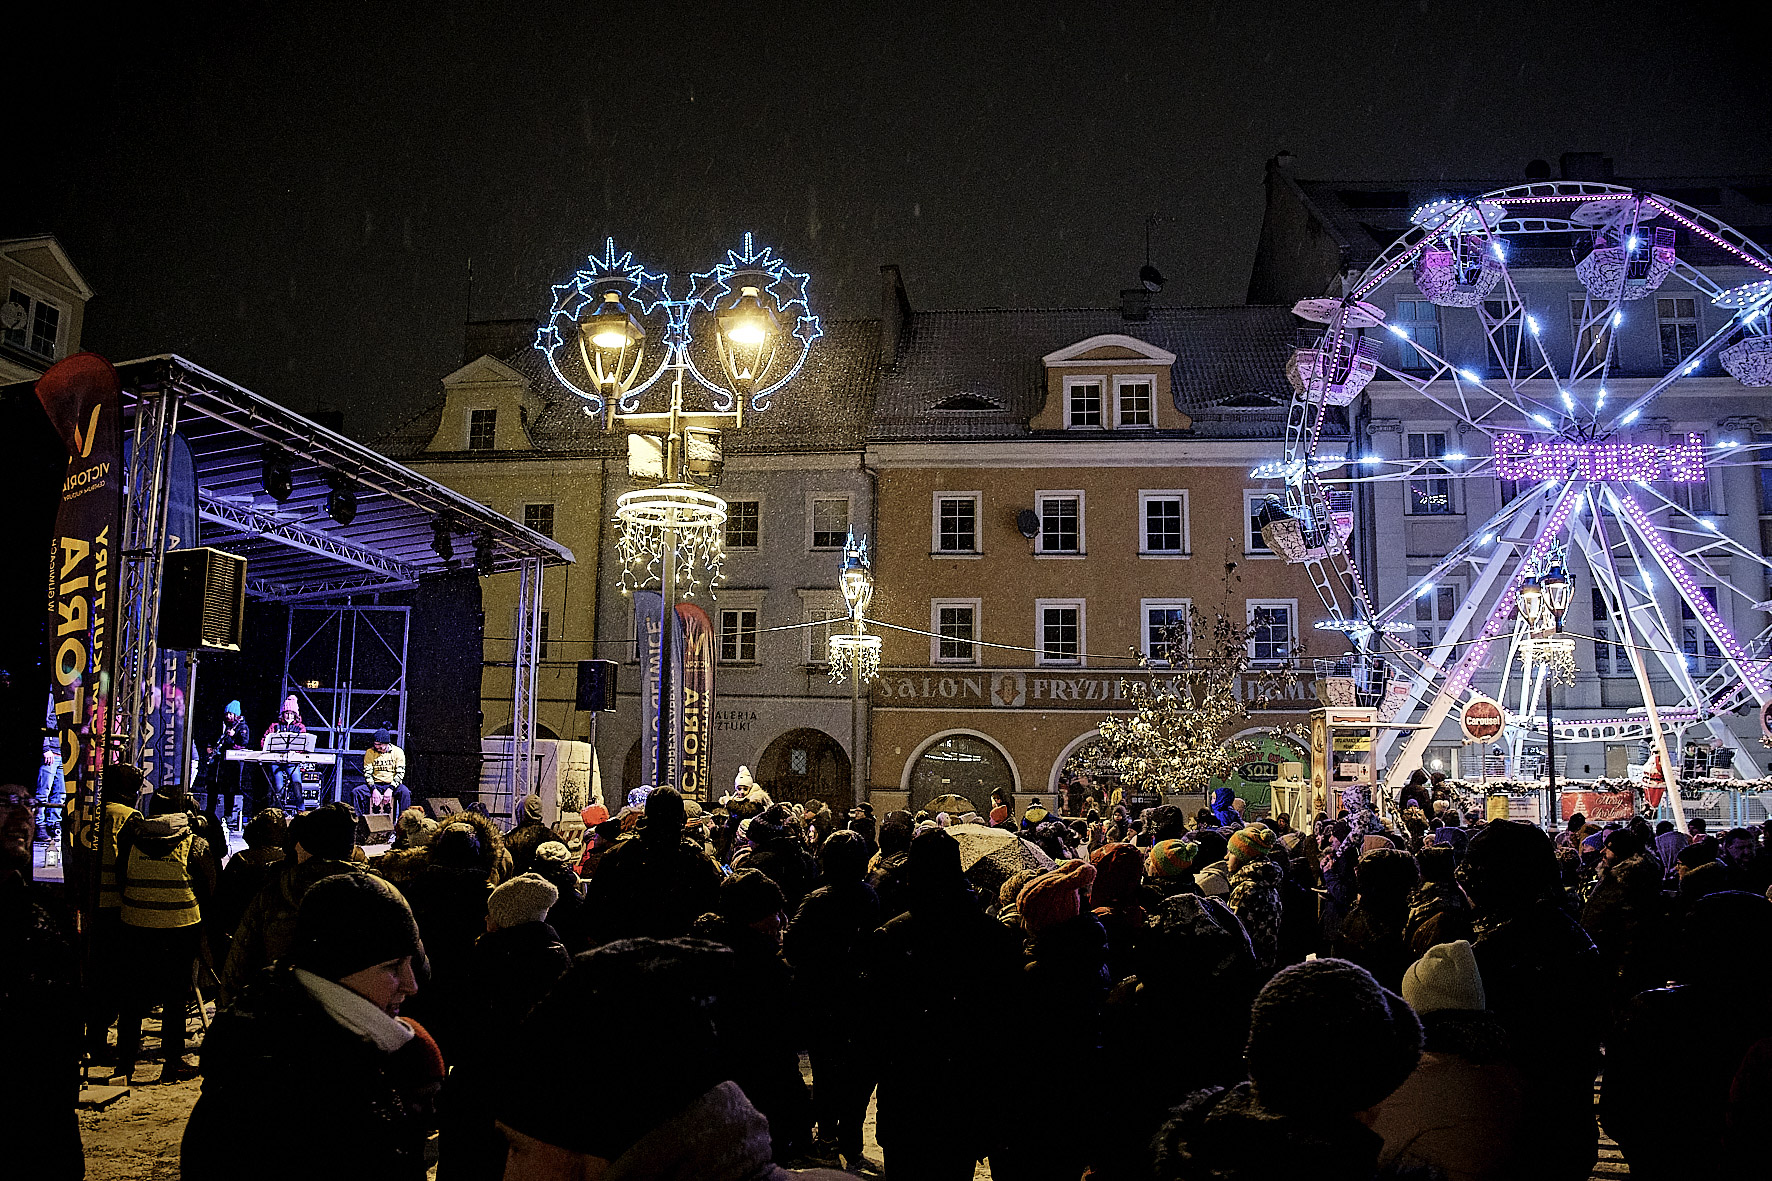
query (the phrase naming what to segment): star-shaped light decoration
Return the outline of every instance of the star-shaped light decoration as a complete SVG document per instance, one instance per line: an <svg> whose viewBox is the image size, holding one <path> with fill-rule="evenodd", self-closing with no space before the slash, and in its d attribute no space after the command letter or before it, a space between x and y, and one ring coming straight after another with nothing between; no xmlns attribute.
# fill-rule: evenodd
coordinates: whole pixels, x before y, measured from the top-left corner
<svg viewBox="0 0 1772 1181"><path fill-rule="evenodd" d="M576 339L580 319L588 306L600 300L604 291L616 290L648 316L661 305L669 304L668 275L649 272L627 251L617 256L614 238L606 238L604 254L587 256L587 265L566 282L552 287L553 303L546 323L538 330L535 347L545 355L551 371L560 382L586 401L589 413L600 413L604 407L604 396L565 373L561 364L562 350L569 359L568 342Z"/></svg>

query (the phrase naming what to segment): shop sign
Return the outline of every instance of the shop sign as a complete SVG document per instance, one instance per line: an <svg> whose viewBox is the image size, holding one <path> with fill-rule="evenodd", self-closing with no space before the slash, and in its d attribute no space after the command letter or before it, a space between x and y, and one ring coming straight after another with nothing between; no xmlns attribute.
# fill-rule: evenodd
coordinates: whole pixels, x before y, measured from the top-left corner
<svg viewBox="0 0 1772 1181"><path fill-rule="evenodd" d="M1131 710L1133 684L1159 674L1080 671L1068 673L1050 669L1028 670L985 670L964 674L943 674L925 669L888 669L873 684L873 706L880 708L1076 710L1096 711ZM1296 702L1301 710L1315 705L1314 677L1300 676L1288 682L1280 693L1284 703ZM1246 700L1253 704L1254 685L1239 686Z"/></svg>

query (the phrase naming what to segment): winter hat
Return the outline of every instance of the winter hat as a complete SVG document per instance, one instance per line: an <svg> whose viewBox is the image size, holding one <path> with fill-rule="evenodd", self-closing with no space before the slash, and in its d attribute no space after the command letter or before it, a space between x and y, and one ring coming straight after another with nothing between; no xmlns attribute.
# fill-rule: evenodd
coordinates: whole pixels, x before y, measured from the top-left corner
<svg viewBox="0 0 1772 1181"><path fill-rule="evenodd" d="M495 1117L516 1131L562 1149L614 1161L649 1131L678 1114L730 1075L715 1019L733 957L731 951L706 941L637 939L612 942L579 957L530 1013L511 1040L510 1061L549 1062L559 1057L560 1029L583 1028L587 1014L596 1014L599 1056L622 1065L621 1086L610 1089L596 1071L562 1071L543 1084L501 1088L495 1100Z"/></svg>
<svg viewBox="0 0 1772 1181"><path fill-rule="evenodd" d="M248 846L254 848L283 846L287 834L288 824L284 813L278 808L264 808L246 824L243 835Z"/></svg>
<svg viewBox="0 0 1772 1181"><path fill-rule="evenodd" d="M295 713L299 716L300 711L299 704L295 695L291 693L283 702L280 713Z"/></svg>
<svg viewBox="0 0 1772 1181"><path fill-rule="evenodd" d="M403 812L397 822L400 831L409 847L421 847L429 845L435 838L439 827L437 822L426 816L421 807L413 806Z"/></svg>
<svg viewBox="0 0 1772 1181"><path fill-rule="evenodd" d="M539 844L534 851L533 859L536 864L545 864L551 867L566 867L572 863L571 854L566 844L556 840L548 840Z"/></svg>
<svg viewBox="0 0 1772 1181"><path fill-rule="evenodd" d="M392 740L389 728L385 727L378 728L373 737L374 744L391 744Z"/></svg>
<svg viewBox="0 0 1772 1181"><path fill-rule="evenodd" d="M542 819L543 804L539 795L532 793L526 796L522 804L519 823L540 823Z"/></svg>
<svg viewBox="0 0 1772 1181"><path fill-rule="evenodd" d="M860 834L850 830L836 830L820 845L817 856L826 884L832 884L859 880L865 877L871 853L867 842Z"/></svg>
<svg viewBox="0 0 1772 1181"><path fill-rule="evenodd" d="M336 860L349 860L354 844L356 818L349 806L340 802L334 802L297 816L290 826L290 836L313 857Z"/></svg>
<svg viewBox="0 0 1772 1181"><path fill-rule="evenodd" d="M600 804L591 804L580 811L581 819L586 828L595 828L600 824L609 819L609 812L605 806Z"/></svg>
<svg viewBox="0 0 1772 1181"><path fill-rule="evenodd" d="M1330 958L1296 964L1280 970L1263 988L1253 1004L1245 1059L1256 1096L1264 1108L1281 1115L1323 1114L1334 1110L1349 1114L1370 1108L1394 1092L1417 1066L1422 1048L1422 1029L1414 1013L1400 997L1382 988L1364 968L1348 961ZM1325 1086L1320 1063L1299 1052L1299 1046L1320 1044L1344 1047L1350 1052L1338 1057L1332 1086Z"/></svg>
<svg viewBox="0 0 1772 1181"><path fill-rule="evenodd" d="M243 709L241 703L237 698L229 701L224 708L224 713L239 716L243 715Z"/></svg>
<svg viewBox="0 0 1772 1181"><path fill-rule="evenodd" d="M1158 879L1177 878L1188 872L1199 853L1199 846L1192 842L1172 839L1160 842L1152 847L1146 862L1145 872L1147 876Z"/></svg>
<svg viewBox="0 0 1772 1181"><path fill-rule="evenodd" d="M142 769L131 764L119 762L106 765L102 773L102 795L105 803L116 803L134 807L139 796L144 777Z"/></svg>
<svg viewBox="0 0 1772 1181"><path fill-rule="evenodd" d="M1036 802L1028 807L1023 814L1023 821L1029 825L1037 825L1047 819L1050 814L1046 808Z"/></svg>
<svg viewBox="0 0 1772 1181"><path fill-rule="evenodd" d="M747 925L786 911L786 903L781 888L767 875L758 869L739 869L720 884L716 906L721 917L732 924Z"/></svg>
<svg viewBox="0 0 1772 1181"><path fill-rule="evenodd" d="M741 765L735 776L734 783L734 794L743 795L756 785L750 769L746 766Z"/></svg>
<svg viewBox="0 0 1772 1181"><path fill-rule="evenodd" d="M1135 900L1144 868L1144 858L1136 847L1121 843L1111 843L1096 849L1089 858L1096 870L1096 877L1092 891L1092 903L1097 906L1111 906Z"/></svg>
<svg viewBox="0 0 1772 1181"><path fill-rule="evenodd" d="M1187 822L1185 812L1177 805L1161 804L1149 810L1145 817L1146 827L1156 841L1178 838L1185 834Z"/></svg>
<svg viewBox="0 0 1772 1181"><path fill-rule="evenodd" d="M488 915L497 928L507 929L530 923L544 922L549 911L558 900L560 892L550 881L535 872L527 872L509 879L493 890L488 897L487 905Z"/></svg>
<svg viewBox="0 0 1772 1181"><path fill-rule="evenodd" d="M748 830L748 838L753 846L760 846L788 838L792 832L791 810L784 804L774 804L752 820Z"/></svg>
<svg viewBox="0 0 1772 1181"><path fill-rule="evenodd" d="M393 886L367 872L346 872L323 878L304 894L297 913L289 957L292 966L334 981L390 960L412 956L416 973L422 976L426 970L425 955L417 925L405 899Z"/></svg>
<svg viewBox="0 0 1772 1181"><path fill-rule="evenodd" d="M1254 862L1266 859L1272 851L1273 832L1262 825L1250 825L1237 830L1227 839L1227 854L1238 857L1241 862Z"/></svg>
<svg viewBox="0 0 1772 1181"><path fill-rule="evenodd" d="M1361 857L1378 850L1395 849L1395 845L1387 837L1377 834L1371 834L1364 837L1361 842Z"/></svg>
<svg viewBox="0 0 1772 1181"><path fill-rule="evenodd" d="M444 825L433 839L431 846L431 861L434 865L454 869L477 869L485 864L485 851L478 831L468 823L455 822Z"/></svg>
<svg viewBox="0 0 1772 1181"><path fill-rule="evenodd" d="M1534 824L1495 819L1471 838L1455 876L1480 916L1516 914L1561 889L1561 879L1550 837Z"/></svg>
<svg viewBox="0 0 1772 1181"><path fill-rule="evenodd" d="M1015 909L1020 892L1031 882L1050 871L1040 869L1023 869L1010 876L999 889L998 898L999 910L1011 910Z"/></svg>
<svg viewBox="0 0 1772 1181"><path fill-rule="evenodd" d="M1482 1010L1486 1008L1486 1000L1479 970L1469 940L1434 945L1404 973L1401 985L1402 996L1418 1015L1438 1010Z"/></svg>
<svg viewBox="0 0 1772 1181"><path fill-rule="evenodd" d="M989 815L990 823L993 827L1002 823L1009 817L1009 808L1005 805L998 805L991 808Z"/></svg>
<svg viewBox="0 0 1772 1181"><path fill-rule="evenodd" d="M1017 906L1024 927L1032 934L1038 934L1043 930L1079 916L1082 910L1082 895L1088 893L1096 877L1096 868L1090 863L1078 860L1064 861L1055 871L1038 878L1023 888L1017 899Z"/></svg>
<svg viewBox="0 0 1772 1181"><path fill-rule="evenodd" d="M641 829L642 839L670 844L680 841L685 812L683 798L677 790L669 786L655 788L647 797L644 811L646 824Z"/></svg>

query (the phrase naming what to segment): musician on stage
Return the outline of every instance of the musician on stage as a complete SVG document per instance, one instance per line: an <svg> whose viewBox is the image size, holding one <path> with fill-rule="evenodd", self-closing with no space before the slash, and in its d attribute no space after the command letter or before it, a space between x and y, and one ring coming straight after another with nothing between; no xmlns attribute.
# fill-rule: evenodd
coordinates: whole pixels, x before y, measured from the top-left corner
<svg viewBox="0 0 1772 1181"><path fill-rule="evenodd" d="M221 797L217 815L238 829L252 813L248 807L244 817L241 812L242 806L250 804L246 763L226 760L228 750L251 750L251 731L243 716L241 703L237 699L228 702L225 708L223 732L214 745L210 776L214 792Z"/></svg>
<svg viewBox="0 0 1772 1181"><path fill-rule="evenodd" d="M375 732L373 746L364 753L363 768L365 783L352 790L352 804L359 816L366 815L373 810L399 817L410 804L410 793L403 783L406 767L404 751L393 743L389 730L384 727Z"/></svg>
<svg viewBox="0 0 1772 1181"><path fill-rule="evenodd" d="M291 763L275 763L268 768L272 791L272 804L301 811L303 803L303 765ZM285 699L278 719L268 726L261 741L261 749L268 750L272 747L271 739L277 735L299 735L308 732L300 716L298 700L293 693Z"/></svg>

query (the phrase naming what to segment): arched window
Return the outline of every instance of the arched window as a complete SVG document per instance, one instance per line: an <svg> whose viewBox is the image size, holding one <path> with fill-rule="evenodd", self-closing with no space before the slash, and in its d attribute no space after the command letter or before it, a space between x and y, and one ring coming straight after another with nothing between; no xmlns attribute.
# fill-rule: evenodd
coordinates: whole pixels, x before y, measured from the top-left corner
<svg viewBox="0 0 1772 1181"><path fill-rule="evenodd" d="M1007 797L1014 790L1015 776L1008 759L999 747L982 736L960 733L945 736L924 749L914 761L909 775L910 811L915 812L937 797L955 793L966 798L981 815L990 809L992 791L1001 789Z"/></svg>

